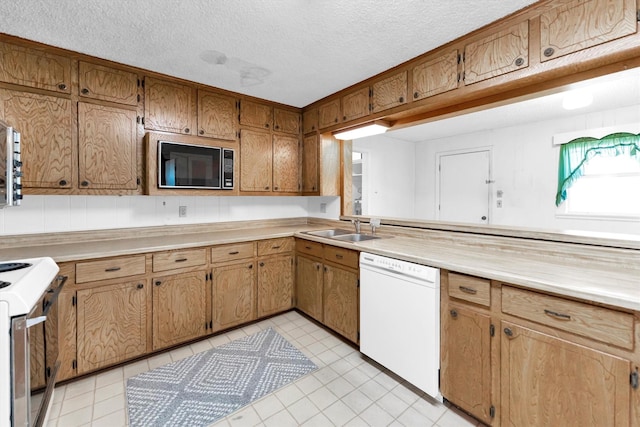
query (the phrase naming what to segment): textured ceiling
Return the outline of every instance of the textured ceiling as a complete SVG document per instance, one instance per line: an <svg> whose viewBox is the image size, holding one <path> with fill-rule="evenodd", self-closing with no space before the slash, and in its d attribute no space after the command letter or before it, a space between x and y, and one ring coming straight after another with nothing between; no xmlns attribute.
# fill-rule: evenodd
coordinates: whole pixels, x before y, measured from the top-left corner
<svg viewBox="0 0 640 427"><path fill-rule="evenodd" d="M298 107L304 106L446 43L535 2L531 0L414 0L387 1L377 0L183 0L5 0L0 3L0 32L229 90Z"/></svg>

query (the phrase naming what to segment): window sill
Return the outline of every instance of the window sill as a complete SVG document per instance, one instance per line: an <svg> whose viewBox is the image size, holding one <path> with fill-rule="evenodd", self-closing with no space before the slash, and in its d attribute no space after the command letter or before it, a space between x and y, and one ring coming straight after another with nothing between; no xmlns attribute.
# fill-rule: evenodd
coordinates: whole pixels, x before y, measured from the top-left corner
<svg viewBox="0 0 640 427"><path fill-rule="evenodd" d="M586 212L584 213L558 213L554 216L558 219L568 219L589 220L610 221L633 222L640 222L640 216L626 215L605 214L591 213Z"/></svg>

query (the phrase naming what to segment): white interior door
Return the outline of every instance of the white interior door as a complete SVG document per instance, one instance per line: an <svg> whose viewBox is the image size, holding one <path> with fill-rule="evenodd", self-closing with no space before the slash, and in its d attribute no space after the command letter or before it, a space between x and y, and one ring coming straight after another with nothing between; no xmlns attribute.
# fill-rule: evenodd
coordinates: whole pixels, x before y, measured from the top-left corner
<svg viewBox="0 0 640 427"><path fill-rule="evenodd" d="M465 152L450 154L443 154L439 156L439 197L438 204L439 220L454 222L485 224L489 223L490 173L490 150Z"/></svg>

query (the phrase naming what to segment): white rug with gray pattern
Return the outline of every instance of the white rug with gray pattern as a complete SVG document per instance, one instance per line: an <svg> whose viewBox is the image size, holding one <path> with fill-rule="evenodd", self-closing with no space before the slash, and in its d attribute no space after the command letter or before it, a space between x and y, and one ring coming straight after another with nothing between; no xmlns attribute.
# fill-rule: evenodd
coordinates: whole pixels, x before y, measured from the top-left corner
<svg viewBox="0 0 640 427"><path fill-rule="evenodd" d="M138 375L128 379L126 390L130 427L169 426L206 426L290 382L317 369L315 364L274 330L270 328L260 332Z"/></svg>

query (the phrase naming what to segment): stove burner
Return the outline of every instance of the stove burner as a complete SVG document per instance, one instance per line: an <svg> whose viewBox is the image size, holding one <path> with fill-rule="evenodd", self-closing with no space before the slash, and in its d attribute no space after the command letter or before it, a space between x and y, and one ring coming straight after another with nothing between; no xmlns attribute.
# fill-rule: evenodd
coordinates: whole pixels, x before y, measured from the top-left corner
<svg viewBox="0 0 640 427"><path fill-rule="evenodd" d="M23 269L29 267L33 264L27 263L17 263L13 262L15 263L0 263L0 273Z"/></svg>

